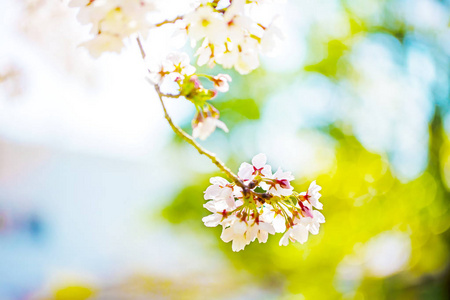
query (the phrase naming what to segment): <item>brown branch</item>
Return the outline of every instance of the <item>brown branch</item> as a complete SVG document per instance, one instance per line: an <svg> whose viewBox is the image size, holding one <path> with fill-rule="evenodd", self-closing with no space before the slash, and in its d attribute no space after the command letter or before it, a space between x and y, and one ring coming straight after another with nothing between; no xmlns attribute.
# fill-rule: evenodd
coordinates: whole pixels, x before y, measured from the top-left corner
<svg viewBox="0 0 450 300"><path fill-rule="evenodd" d="M174 132L184 140L195 148L201 154L206 156L223 172L238 186L242 188L244 194L248 194L250 190L229 168L212 153L205 149L199 144L195 141L193 137L188 134L173 122L168 113L164 103L163 97L176 98L180 96L172 95L167 95L162 93L159 86L155 84L154 87L157 93L164 112L165 117ZM145 59L146 55L139 37L137 37L137 42L139 46L141 53L143 59Z"/></svg>
<svg viewBox="0 0 450 300"><path fill-rule="evenodd" d="M162 94L158 85L155 85L155 89L157 93L164 112L165 117L174 132L184 140L195 148L199 153L208 157L212 162L214 164L224 173L237 185L246 190L248 189L238 177L222 162L217 158L215 154L210 152L202 147L200 144L195 141L193 137L188 134L173 122L168 113L163 100L164 94Z"/></svg>
<svg viewBox="0 0 450 300"><path fill-rule="evenodd" d="M179 16L174 19L170 20L166 20L162 22L155 24L153 25L156 27L160 27L166 24L172 24L179 20L180 20L184 17L181 16Z"/></svg>

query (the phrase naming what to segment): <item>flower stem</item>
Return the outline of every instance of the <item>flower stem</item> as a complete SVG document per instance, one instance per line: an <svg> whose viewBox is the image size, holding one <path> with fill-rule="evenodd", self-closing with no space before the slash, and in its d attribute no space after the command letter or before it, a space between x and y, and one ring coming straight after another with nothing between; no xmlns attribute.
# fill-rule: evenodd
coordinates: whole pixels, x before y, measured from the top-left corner
<svg viewBox="0 0 450 300"><path fill-rule="evenodd" d="M204 148L198 143L194 139L193 137L188 134L173 122L169 115L165 106L163 98L165 95L161 93L159 86L155 84L155 89L157 93L164 112L165 117L174 132L184 140L191 145L201 154L206 156L223 172L234 182L240 187L244 188L245 186L239 179L236 174L233 173L224 163L217 158L215 154L210 152Z"/></svg>
<svg viewBox="0 0 450 300"><path fill-rule="evenodd" d="M174 132L184 140L195 148L201 154L206 156L223 172L237 185L241 187L244 191L245 194L248 189L247 186L221 161L218 159L214 153L208 151L195 141L193 137L188 134L173 122L169 115L165 106L163 97L177 98L180 96L172 95L168 95L161 93L159 85L153 85L157 93L164 112L165 117ZM136 38L143 59L145 59L146 55L145 51L139 37Z"/></svg>

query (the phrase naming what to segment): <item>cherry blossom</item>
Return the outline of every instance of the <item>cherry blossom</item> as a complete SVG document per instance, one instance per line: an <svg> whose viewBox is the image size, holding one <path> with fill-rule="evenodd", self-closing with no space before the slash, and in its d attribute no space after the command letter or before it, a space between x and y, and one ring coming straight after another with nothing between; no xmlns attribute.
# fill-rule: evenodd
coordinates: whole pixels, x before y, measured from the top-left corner
<svg viewBox="0 0 450 300"><path fill-rule="evenodd" d="M188 29L188 33L189 37L195 41L199 40L206 37L213 43L221 43L225 42L226 36L226 25L222 16L220 13L214 11L214 9L210 6L200 6L198 9L184 17L184 21L189 24Z"/></svg>
<svg viewBox="0 0 450 300"><path fill-rule="evenodd" d="M321 187L313 181L306 192L297 193L291 183L295 176L279 168L273 175L265 154L259 153L252 158L251 163L242 162L236 175L212 154L202 148L195 139L206 140L218 127L228 133L227 125L219 119L221 113L210 103L219 92L228 92L232 78L227 74L198 74L186 52L170 52L159 60L147 55L144 48L147 37L160 27L172 25L178 40L185 42L190 39L193 47L200 45L195 52L198 66L206 65L211 68L217 64L226 69L233 68L241 74L248 74L260 65L260 54L270 54L284 33L276 24L274 16L265 19L252 13L253 9L281 1L275 0L244 0L222 1L202 0L194 1L188 11L174 18L152 23L149 16L163 6L159 0L71 0L69 6L79 9L77 17L81 24L91 24L91 39L82 44L94 58L106 52L120 53L129 39L136 42L149 73L148 78L153 85L163 107L166 118L174 132L186 140L201 153L205 155L228 176L231 181L218 177L210 178L211 185L204 191L204 207L211 213L201 219L206 227L222 226L221 240L232 243L232 251L240 251L257 239L261 243L267 242L270 234L283 233L278 245L287 245L291 242L305 243L310 233L316 236L325 220L323 214L315 209L323 209L323 204L319 201ZM182 99L192 103L197 112L192 121L192 137L174 124L168 113L164 102L170 98ZM205 80L209 80L209 85L202 86Z"/></svg>
<svg viewBox="0 0 450 300"><path fill-rule="evenodd" d="M311 205L317 208L317 209L321 209L323 208L323 204L319 202L319 197L320 199L321 195L319 192L322 188L318 185L317 186L316 181L313 181L310 185L307 192L304 192L300 194L304 199L311 203Z"/></svg>
<svg viewBox="0 0 450 300"><path fill-rule="evenodd" d="M218 118L209 116L207 117L202 119L194 123L193 124L193 134L192 134L194 138L198 138L202 140L204 140L214 132L216 128L220 128L221 129L225 132L229 131L225 123L219 120Z"/></svg>
<svg viewBox="0 0 450 300"><path fill-rule="evenodd" d="M239 182L231 182L219 177L214 177L210 179L211 185L205 190L205 199L211 199L204 206L213 214L202 219L207 227L222 225L223 228L221 238L224 242L232 242L232 251L242 251L246 246L257 239L261 243L267 242L269 236L278 233L284 233L279 242L279 246L287 246L291 242L306 243L309 233L315 235L319 233L320 225L326 221L323 214L316 210L309 200L314 197L318 199L319 187L314 180L309 187L308 192L296 193L290 183L294 178L290 172L283 172L280 168L272 175L271 166L267 164L267 157L261 153L253 157L252 164L242 163L238 173ZM314 195L309 197L305 195Z"/></svg>
<svg viewBox="0 0 450 300"><path fill-rule="evenodd" d="M233 194L234 192L233 187L228 181L223 178L219 177L214 177L210 179L212 185L207 188L204 195L205 200L214 200L208 203L213 203L218 211L221 211L225 209L231 210L236 208L236 202Z"/></svg>
<svg viewBox="0 0 450 300"><path fill-rule="evenodd" d="M252 181L255 177L259 176L268 177L272 177L271 166L266 164L267 158L265 154L261 153L252 158L252 164L244 162L241 165L239 169L238 176L240 178L244 181Z"/></svg>
<svg viewBox="0 0 450 300"><path fill-rule="evenodd" d="M229 82L233 81L232 80L232 78L227 74L218 74L218 75L212 78L213 84L214 82L214 87L220 92L227 92L229 89Z"/></svg>
<svg viewBox="0 0 450 300"><path fill-rule="evenodd" d="M325 219L322 213L316 210L312 210L312 215L314 216L310 217L301 218L300 223L306 227L309 231L310 233L315 235L319 233L320 225L320 224L325 222Z"/></svg>
<svg viewBox="0 0 450 300"><path fill-rule="evenodd" d="M280 247L281 246L287 246L289 243L289 241L296 242L298 242L302 244L306 242L308 239L308 228L301 224L296 224L288 229L282 237L279 242Z"/></svg>
<svg viewBox="0 0 450 300"><path fill-rule="evenodd" d="M271 179L272 180L267 181L268 185L270 186L268 190L268 192L269 192L276 196L287 196L291 195L293 191L293 187L290 185L290 181L294 179L294 178L291 173L292 172L284 172L279 168L273 175Z"/></svg>
<svg viewBox="0 0 450 300"><path fill-rule="evenodd" d="M155 6L151 1L135 0L129 0L125 1L117 0L73 0L69 2L69 6L79 8L77 17L81 24L92 24L91 32L93 39L81 45L86 47L94 58L105 52L120 52L123 47L123 39L131 35L140 33L145 35L152 26L148 21L147 14L155 10Z"/></svg>

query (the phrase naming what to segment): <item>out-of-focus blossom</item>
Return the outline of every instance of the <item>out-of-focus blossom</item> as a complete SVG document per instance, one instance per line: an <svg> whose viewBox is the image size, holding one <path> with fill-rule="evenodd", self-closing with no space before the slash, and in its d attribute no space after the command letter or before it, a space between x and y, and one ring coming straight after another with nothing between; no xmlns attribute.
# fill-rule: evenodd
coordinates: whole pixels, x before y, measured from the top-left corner
<svg viewBox="0 0 450 300"><path fill-rule="evenodd" d="M227 74L220 74L212 78L213 84L214 82L214 87L220 92L227 92L229 89L229 82L233 81L232 80L231 76L230 76Z"/></svg>

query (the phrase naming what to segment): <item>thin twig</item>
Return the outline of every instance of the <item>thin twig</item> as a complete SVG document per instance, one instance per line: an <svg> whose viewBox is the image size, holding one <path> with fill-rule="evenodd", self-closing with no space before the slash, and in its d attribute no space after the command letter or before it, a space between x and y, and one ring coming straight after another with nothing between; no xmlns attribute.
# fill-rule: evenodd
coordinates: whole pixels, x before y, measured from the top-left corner
<svg viewBox="0 0 450 300"><path fill-rule="evenodd" d="M212 153L205 149L199 144L195 141L193 137L188 134L178 126L174 124L168 113L163 100L164 94L162 94L160 90L158 85L155 85L155 89L157 93L164 112L165 117L174 132L191 145L201 154L206 156L223 172L237 185L241 187L245 190L248 189L239 178L222 162Z"/></svg>
<svg viewBox="0 0 450 300"><path fill-rule="evenodd" d="M160 27L166 24L172 24L179 20L180 20L184 17L180 16L179 16L174 19L170 20L166 20L162 22L155 24L155 27Z"/></svg>
<svg viewBox="0 0 450 300"><path fill-rule="evenodd" d="M222 162L212 153L205 149L199 144L195 141L193 137L188 134L178 126L174 124L168 113L164 103L163 97L178 98L178 96L174 95L169 95L163 94L160 90L159 86L155 84L154 87L157 93L161 103L164 113L166 119L174 132L191 145L201 154L206 156L223 172L237 185L243 188L245 195L249 188ZM139 46L141 53L143 59L145 59L146 55L139 37L137 37L137 42Z"/></svg>
<svg viewBox="0 0 450 300"><path fill-rule="evenodd" d="M146 54L144 50L139 36L136 38L141 54L142 57L145 61Z"/></svg>

